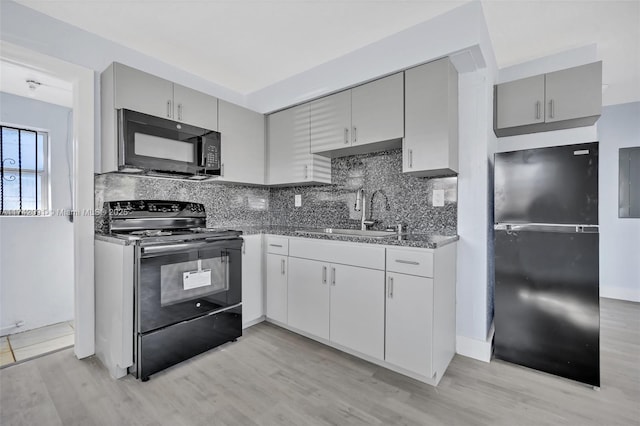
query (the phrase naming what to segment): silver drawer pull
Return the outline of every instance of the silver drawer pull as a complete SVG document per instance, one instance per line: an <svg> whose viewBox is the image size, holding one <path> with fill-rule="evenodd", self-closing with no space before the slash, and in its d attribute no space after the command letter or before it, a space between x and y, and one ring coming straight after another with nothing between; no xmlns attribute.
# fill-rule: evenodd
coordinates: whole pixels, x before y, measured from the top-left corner
<svg viewBox="0 0 640 426"><path fill-rule="evenodd" d="M282 248L283 246L279 244L269 244L269 246Z"/></svg>
<svg viewBox="0 0 640 426"><path fill-rule="evenodd" d="M327 268L328 267L324 266L322 268L322 283L325 284L327 283Z"/></svg>
<svg viewBox="0 0 640 426"><path fill-rule="evenodd" d="M403 264L414 265L420 265L420 263L415 261L410 261L398 259L396 259L395 262Z"/></svg>

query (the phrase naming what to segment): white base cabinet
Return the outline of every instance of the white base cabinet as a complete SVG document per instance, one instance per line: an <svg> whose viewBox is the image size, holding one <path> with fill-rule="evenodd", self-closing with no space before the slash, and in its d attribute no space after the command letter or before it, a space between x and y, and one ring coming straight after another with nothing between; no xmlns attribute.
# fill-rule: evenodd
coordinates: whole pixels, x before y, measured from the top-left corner
<svg viewBox="0 0 640 426"><path fill-rule="evenodd" d="M433 320L433 279L389 272L387 276L386 323L386 341L385 360L390 363L415 372L426 377L432 377L432 351L431 351Z"/></svg>
<svg viewBox="0 0 640 426"><path fill-rule="evenodd" d="M242 237L244 241L242 252L242 295L243 309L242 313L243 329L263 319L264 315L263 272L263 265L262 234L255 235L245 235Z"/></svg>
<svg viewBox="0 0 640 426"><path fill-rule="evenodd" d="M381 360L384 358L384 271L344 265L330 264L330 271L330 340L339 345L350 348L356 351Z"/></svg>
<svg viewBox="0 0 640 426"><path fill-rule="evenodd" d="M437 249L410 248L297 238L267 236L267 319L281 326L351 354L432 385L437 385L455 353L455 288L456 244L452 243Z"/></svg>
<svg viewBox="0 0 640 426"><path fill-rule="evenodd" d="M330 297L328 281L329 265L325 263L313 260L290 257L289 262L290 282L288 294L288 325L297 329L324 339L329 339L329 315Z"/></svg>
<svg viewBox="0 0 640 426"><path fill-rule="evenodd" d="M287 301L288 297L288 239L280 237L266 236L266 296L266 317L279 323L287 325L288 319Z"/></svg>
<svg viewBox="0 0 640 426"><path fill-rule="evenodd" d="M456 244L453 243L434 250L399 248L387 249L386 269L387 273L385 361L405 371L417 374L429 383L438 383L455 353L455 328Z"/></svg>

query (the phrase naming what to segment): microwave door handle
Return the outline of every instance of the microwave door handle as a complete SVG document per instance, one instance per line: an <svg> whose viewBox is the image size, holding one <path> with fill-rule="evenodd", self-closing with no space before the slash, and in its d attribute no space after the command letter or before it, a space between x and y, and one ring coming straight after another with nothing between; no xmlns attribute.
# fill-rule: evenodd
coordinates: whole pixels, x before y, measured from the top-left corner
<svg viewBox="0 0 640 426"><path fill-rule="evenodd" d="M201 155L200 162L200 166L205 168L206 164L206 158L205 141L206 141L205 137L200 137L199 140L199 148Z"/></svg>

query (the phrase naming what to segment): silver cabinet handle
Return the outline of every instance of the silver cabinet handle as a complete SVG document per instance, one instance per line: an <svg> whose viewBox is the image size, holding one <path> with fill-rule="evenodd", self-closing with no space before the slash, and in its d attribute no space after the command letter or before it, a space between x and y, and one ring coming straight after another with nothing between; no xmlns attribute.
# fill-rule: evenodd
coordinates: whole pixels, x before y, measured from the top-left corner
<svg viewBox="0 0 640 426"><path fill-rule="evenodd" d="M274 244L270 243L269 246L282 248L283 246L284 245L278 244Z"/></svg>
<svg viewBox="0 0 640 426"><path fill-rule="evenodd" d="M308 179L308 165L305 165L304 168L304 179Z"/></svg>
<svg viewBox="0 0 640 426"><path fill-rule="evenodd" d="M328 267L324 266L322 268L322 283L325 284L327 283L327 268Z"/></svg>
<svg viewBox="0 0 640 426"><path fill-rule="evenodd" d="M183 117L182 119L182 104L180 104L182 103L178 104L178 120L181 121L182 121Z"/></svg>
<svg viewBox="0 0 640 426"><path fill-rule="evenodd" d="M331 282L334 287L336 284L336 269L332 267L331 270Z"/></svg>
<svg viewBox="0 0 640 426"><path fill-rule="evenodd" d="M224 163L221 163L220 172L220 177L224 177Z"/></svg>
<svg viewBox="0 0 640 426"><path fill-rule="evenodd" d="M392 276L389 276L388 279L388 298L391 299L393 298L393 286L394 280Z"/></svg>
<svg viewBox="0 0 640 426"><path fill-rule="evenodd" d="M549 113L550 118L554 118L554 102L552 98L549 102L550 110L550 115Z"/></svg>
<svg viewBox="0 0 640 426"><path fill-rule="evenodd" d="M172 117L172 102L173 101L169 100L167 102L167 117L170 118Z"/></svg>
<svg viewBox="0 0 640 426"><path fill-rule="evenodd" d="M395 262L403 264L416 265L420 265L420 263L415 261L409 261L400 259L396 259Z"/></svg>
<svg viewBox="0 0 640 426"><path fill-rule="evenodd" d="M536 101L536 119L540 119L540 101Z"/></svg>
<svg viewBox="0 0 640 426"><path fill-rule="evenodd" d="M410 149L408 150L408 154L409 168L412 168L413 166L413 151L414 150Z"/></svg>
<svg viewBox="0 0 640 426"><path fill-rule="evenodd" d="M247 242L243 241L242 248L242 254L246 254L246 243Z"/></svg>
<svg viewBox="0 0 640 426"><path fill-rule="evenodd" d="M281 274L284 275L285 273L285 261L283 258L281 261Z"/></svg>
<svg viewBox="0 0 640 426"><path fill-rule="evenodd" d="M349 143L349 130L350 129L346 128L344 130L344 143L347 144Z"/></svg>
<svg viewBox="0 0 640 426"><path fill-rule="evenodd" d="M356 143L357 141L357 129L354 125L353 130L353 142Z"/></svg>

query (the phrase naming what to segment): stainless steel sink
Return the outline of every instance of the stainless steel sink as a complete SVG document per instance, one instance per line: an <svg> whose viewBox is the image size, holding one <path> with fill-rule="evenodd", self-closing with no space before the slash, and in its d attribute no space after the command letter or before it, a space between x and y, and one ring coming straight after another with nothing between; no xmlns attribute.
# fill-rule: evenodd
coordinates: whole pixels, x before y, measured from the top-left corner
<svg viewBox="0 0 640 426"><path fill-rule="evenodd" d="M297 230L296 233L301 234L329 235L346 236L369 238L388 238L397 237L398 234L394 231L385 231L363 230L352 229L330 228L312 228L308 229Z"/></svg>

